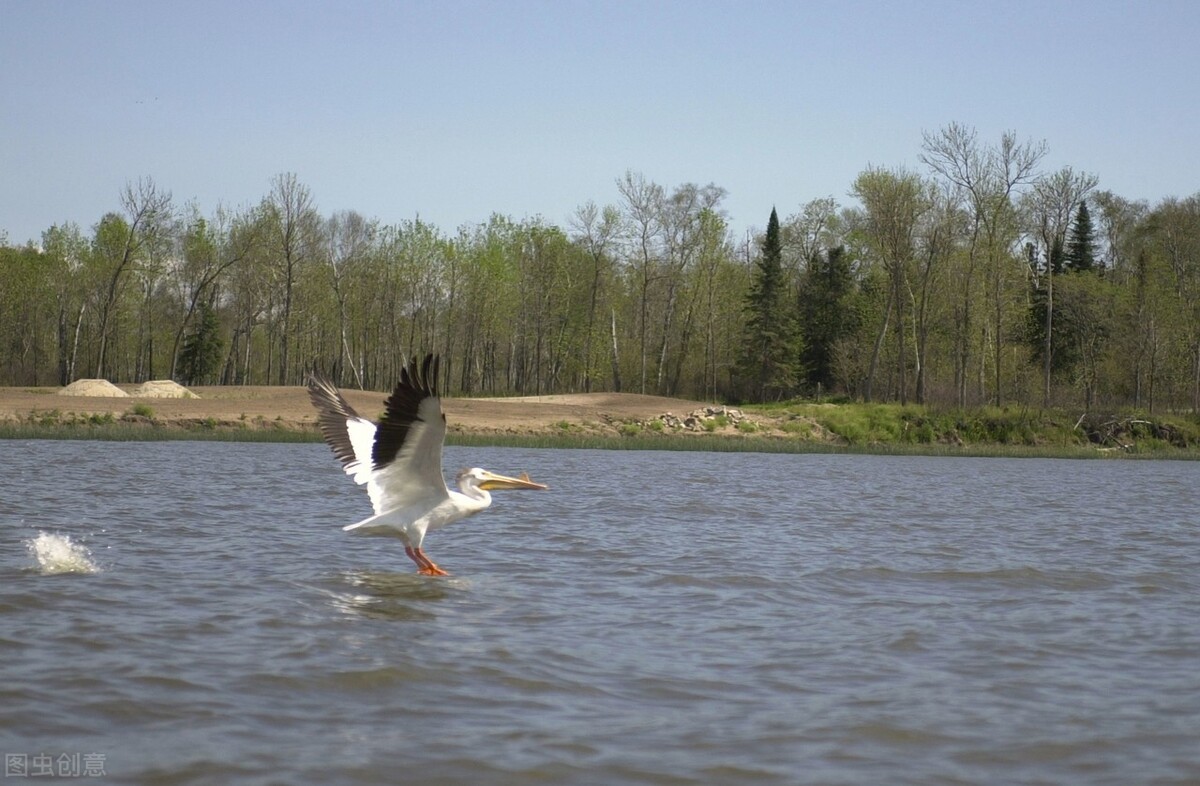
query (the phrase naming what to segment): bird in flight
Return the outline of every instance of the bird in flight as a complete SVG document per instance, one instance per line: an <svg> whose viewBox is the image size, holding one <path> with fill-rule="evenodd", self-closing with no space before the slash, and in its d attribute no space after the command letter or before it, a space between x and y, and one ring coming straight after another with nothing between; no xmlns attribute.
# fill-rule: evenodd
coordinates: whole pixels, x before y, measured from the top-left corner
<svg viewBox="0 0 1200 786"><path fill-rule="evenodd" d="M459 491L448 489L442 474L442 448L446 432L446 423L437 391L439 358L429 353L420 364L415 357L401 370L399 382L385 402L385 412L378 425L358 415L328 378L314 372L308 379L309 396L318 413L318 426L326 442L357 484L365 484L376 515L342 529L367 534L396 534L404 541L406 554L418 567L420 574L435 576L449 575L425 554L422 546L426 533L488 508L491 503L491 489L544 489L548 486L531 481L527 475L517 478L496 474L480 468L465 469L458 476Z"/></svg>

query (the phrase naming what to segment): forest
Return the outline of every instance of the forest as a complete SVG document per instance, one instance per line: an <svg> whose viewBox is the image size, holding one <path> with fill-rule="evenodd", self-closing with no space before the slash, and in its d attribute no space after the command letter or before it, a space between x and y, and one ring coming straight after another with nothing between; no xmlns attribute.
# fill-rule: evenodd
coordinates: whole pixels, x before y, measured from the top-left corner
<svg viewBox="0 0 1200 786"><path fill-rule="evenodd" d="M721 186L661 185L632 170L617 178L614 205L583 201L561 227L537 217L518 220L501 214L448 231L418 219L387 223L350 211L322 214L311 191L292 173L272 177L259 203L235 209L175 203L171 193L147 177L129 183L89 231L71 222L46 229L39 244L14 246L0 233L0 386L54 386L96 376L120 383L171 378L186 384L297 385L316 367L343 385L376 390L391 388L407 355L431 350L443 354L441 386L450 395L518 395L610 391L657 394L727 402L773 401L799 397L972 407L979 405L1200 411L1200 196L1166 196L1153 205L1099 189L1099 176L1069 168L1045 171L1046 145L1007 133L993 143L958 123L922 135L919 168L867 166L847 188L848 204L831 197L812 200L783 215L764 205L765 232L734 238Z"/></svg>

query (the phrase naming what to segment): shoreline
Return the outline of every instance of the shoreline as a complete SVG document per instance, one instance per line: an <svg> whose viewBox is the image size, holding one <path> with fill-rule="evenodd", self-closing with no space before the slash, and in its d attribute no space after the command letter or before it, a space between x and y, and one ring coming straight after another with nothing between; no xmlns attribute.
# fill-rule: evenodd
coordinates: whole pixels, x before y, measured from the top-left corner
<svg viewBox="0 0 1200 786"><path fill-rule="evenodd" d="M1117 421L1096 416L1090 432L1080 429L1086 418L1064 413L990 411L943 413L921 408L879 404L803 404L736 408L685 400L635 394L596 393L504 398L443 398L449 427L447 445L565 448L688 450L739 452L880 454L884 455L1200 459L1200 419L1189 416L1156 422L1127 416L1123 430L1112 436ZM0 439L207 440L270 442L319 442L315 413L303 387L194 387L196 398L177 398L57 395L58 388L0 388ZM386 393L343 390L348 401L363 417L379 418ZM136 386L118 385L127 395Z"/></svg>

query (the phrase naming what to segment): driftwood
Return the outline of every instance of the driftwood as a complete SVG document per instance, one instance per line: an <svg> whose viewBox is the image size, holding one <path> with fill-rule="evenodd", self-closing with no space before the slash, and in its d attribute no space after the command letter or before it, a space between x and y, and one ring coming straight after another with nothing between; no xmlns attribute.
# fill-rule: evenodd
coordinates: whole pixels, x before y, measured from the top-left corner
<svg viewBox="0 0 1200 786"><path fill-rule="evenodd" d="M1081 415L1073 429L1082 430L1091 443L1101 446L1113 446L1108 449L1132 450L1136 438L1155 438L1177 446L1183 446L1185 441L1175 428L1169 425L1141 418L1112 416L1086 412Z"/></svg>

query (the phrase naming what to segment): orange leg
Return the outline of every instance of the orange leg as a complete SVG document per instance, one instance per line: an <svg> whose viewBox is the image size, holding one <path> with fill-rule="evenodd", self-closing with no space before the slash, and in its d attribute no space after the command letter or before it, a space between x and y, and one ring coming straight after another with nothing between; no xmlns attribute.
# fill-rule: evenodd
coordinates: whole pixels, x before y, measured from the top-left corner
<svg viewBox="0 0 1200 786"><path fill-rule="evenodd" d="M426 555L422 549L406 546L405 549L407 555L417 564L419 573L423 575L440 576L451 575L447 572L440 568Z"/></svg>

